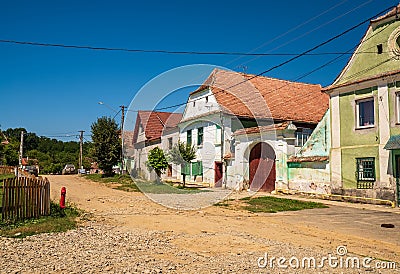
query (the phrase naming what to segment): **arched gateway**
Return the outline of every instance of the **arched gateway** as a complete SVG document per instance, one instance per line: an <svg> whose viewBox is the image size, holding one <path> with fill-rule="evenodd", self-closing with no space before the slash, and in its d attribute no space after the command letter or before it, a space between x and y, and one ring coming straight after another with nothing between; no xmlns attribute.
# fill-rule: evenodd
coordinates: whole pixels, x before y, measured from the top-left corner
<svg viewBox="0 0 400 274"><path fill-rule="evenodd" d="M275 160L275 153L273 148L269 144L262 142L260 142L251 149L249 161L249 172L250 190L257 191L263 191L270 192L275 190L276 173Z"/></svg>

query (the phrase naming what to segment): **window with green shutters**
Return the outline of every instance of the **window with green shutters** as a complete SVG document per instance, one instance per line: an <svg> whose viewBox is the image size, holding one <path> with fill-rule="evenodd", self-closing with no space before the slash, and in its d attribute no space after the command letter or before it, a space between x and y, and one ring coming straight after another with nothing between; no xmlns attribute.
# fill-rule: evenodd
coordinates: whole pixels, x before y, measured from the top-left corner
<svg viewBox="0 0 400 274"><path fill-rule="evenodd" d="M196 176L204 174L203 173L203 169L202 162L200 161L198 162L193 162L192 165L192 176Z"/></svg>
<svg viewBox="0 0 400 274"><path fill-rule="evenodd" d="M192 143L192 130L188 130L187 133L187 144L191 145Z"/></svg>
<svg viewBox="0 0 400 274"><path fill-rule="evenodd" d="M202 145L203 143L203 127L199 128L198 128L197 143L197 145Z"/></svg>
<svg viewBox="0 0 400 274"><path fill-rule="evenodd" d="M181 167L181 174L184 175L189 175L190 177L190 164L186 163L184 164L182 164Z"/></svg>

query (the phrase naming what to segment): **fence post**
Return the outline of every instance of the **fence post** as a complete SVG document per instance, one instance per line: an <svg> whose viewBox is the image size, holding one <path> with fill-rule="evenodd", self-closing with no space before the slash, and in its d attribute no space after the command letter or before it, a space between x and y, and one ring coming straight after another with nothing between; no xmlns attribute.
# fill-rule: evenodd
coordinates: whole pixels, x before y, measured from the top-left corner
<svg viewBox="0 0 400 274"><path fill-rule="evenodd" d="M13 221L26 219L50 214L50 183L47 178L39 179L23 177L18 177L20 178L5 179L3 185L2 214L2 220L8 220Z"/></svg>

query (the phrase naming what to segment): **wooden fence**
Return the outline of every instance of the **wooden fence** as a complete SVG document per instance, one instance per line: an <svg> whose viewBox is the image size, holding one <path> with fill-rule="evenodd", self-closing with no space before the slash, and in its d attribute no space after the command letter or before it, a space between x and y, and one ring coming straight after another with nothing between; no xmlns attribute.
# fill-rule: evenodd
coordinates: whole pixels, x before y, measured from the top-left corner
<svg viewBox="0 0 400 274"><path fill-rule="evenodd" d="M2 221L13 221L39 217L39 216L50 215L50 183L47 178L42 179L38 179L23 177L7 179L3 180L2 207Z"/></svg>
<svg viewBox="0 0 400 274"><path fill-rule="evenodd" d="M15 171L15 167L9 166L0 166L0 174L13 174Z"/></svg>

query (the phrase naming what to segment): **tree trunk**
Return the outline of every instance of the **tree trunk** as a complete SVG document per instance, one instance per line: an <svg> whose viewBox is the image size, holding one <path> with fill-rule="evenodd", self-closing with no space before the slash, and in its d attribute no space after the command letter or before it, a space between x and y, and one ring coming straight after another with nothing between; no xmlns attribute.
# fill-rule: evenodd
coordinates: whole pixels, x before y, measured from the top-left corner
<svg viewBox="0 0 400 274"><path fill-rule="evenodd" d="M183 174L183 189L185 186L186 174Z"/></svg>
<svg viewBox="0 0 400 274"><path fill-rule="evenodd" d="M156 171L156 183L161 183L161 171Z"/></svg>

